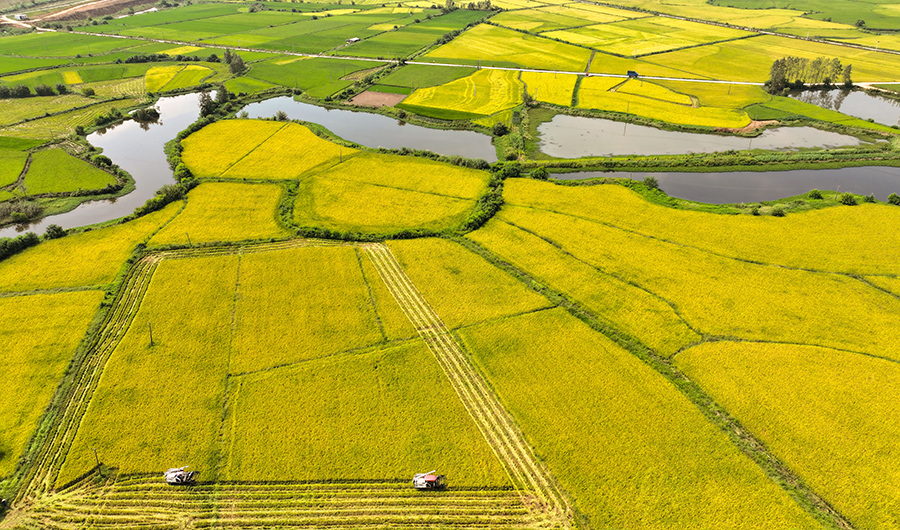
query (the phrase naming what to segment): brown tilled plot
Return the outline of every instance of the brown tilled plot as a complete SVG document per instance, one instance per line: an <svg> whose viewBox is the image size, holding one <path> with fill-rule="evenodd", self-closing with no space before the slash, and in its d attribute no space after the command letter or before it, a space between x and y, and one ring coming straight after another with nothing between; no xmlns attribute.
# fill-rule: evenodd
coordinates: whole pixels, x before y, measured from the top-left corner
<svg viewBox="0 0 900 530"><path fill-rule="evenodd" d="M355 105L360 106L374 107L391 106L395 105L405 99L407 95L401 94L386 93L371 91L365 91L352 98L349 102Z"/></svg>

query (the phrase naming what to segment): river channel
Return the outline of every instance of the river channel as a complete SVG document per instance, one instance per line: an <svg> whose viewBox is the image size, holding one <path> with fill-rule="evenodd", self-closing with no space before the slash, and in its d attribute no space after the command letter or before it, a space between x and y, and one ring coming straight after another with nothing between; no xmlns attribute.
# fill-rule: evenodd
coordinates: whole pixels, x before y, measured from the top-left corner
<svg viewBox="0 0 900 530"><path fill-rule="evenodd" d="M156 105L160 112L160 121L142 127L140 123L130 120L110 128L90 134L87 139L92 145L103 149L103 154L128 172L135 179L135 189L129 194L112 199L87 202L68 212L47 217L33 223L10 226L0 230L0 237L14 237L21 232L30 231L43 234L49 224L56 224L66 229L103 222L128 215L154 195L156 191L164 185L174 183L172 171L169 167L163 149L164 145L199 117L198 94L188 94L169 98L161 98Z"/></svg>
<svg viewBox="0 0 900 530"><path fill-rule="evenodd" d="M493 162L497 161L496 149L491 142L491 137L472 131L433 129L409 124L383 115L339 109L329 109L296 101L286 96L271 99L248 105L244 108L251 118L268 118L283 110L289 118L320 124L338 136L352 142L374 148L380 147L396 149L404 147L415 149L427 150L444 155L456 155Z"/></svg>
<svg viewBox="0 0 900 530"><path fill-rule="evenodd" d="M865 91L844 89L829 89L827 90L814 90L794 91L789 94L791 98L856 117L889 126L900 125L900 100Z"/></svg>
<svg viewBox="0 0 900 530"><path fill-rule="evenodd" d="M900 168L876 166L836 169L751 172L695 173L665 172L659 173L588 172L553 174L551 178L563 180L577 180L604 177L623 177L641 180L647 176L654 176L658 181L661 189L670 196L699 202L715 204L747 203L773 200L805 193L812 189L829 190L867 195L874 194L878 200L885 201L890 193L900 193Z"/></svg>

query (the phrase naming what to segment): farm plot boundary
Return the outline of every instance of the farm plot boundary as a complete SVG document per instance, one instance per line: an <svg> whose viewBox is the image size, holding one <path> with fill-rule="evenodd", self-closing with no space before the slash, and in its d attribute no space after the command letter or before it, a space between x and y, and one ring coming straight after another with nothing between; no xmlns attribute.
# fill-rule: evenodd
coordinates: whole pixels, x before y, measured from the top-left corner
<svg viewBox="0 0 900 530"><path fill-rule="evenodd" d="M242 527L269 524L350 528L374 525L430 527L534 528L570 527L570 506L532 453L506 412L465 357L445 326L415 288L385 245L360 244L410 319L432 348L441 348L436 358L494 451L513 479L516 489L492 488L480 489L454 488L436 495L421 495L401 479L357 480L324 483L297 481L286 482L201 484L193 488L168 488L156 474L121 474L105 478L102 465L57 490L57 478L109 358L130 327L161 260L268 251L305 246L353 245L358 243L301 239L280 242L167 250L149 253L137 260L128 271L98 331L87 342L70 382L58 391L56 413L45 417L41 436L31 446L25 459L33 463L20 469L14 479L20 486L13 503L15 521L43 527L80 528L87 524L99 528L135 524L178 528L190 522L199 526Z"/></svg>

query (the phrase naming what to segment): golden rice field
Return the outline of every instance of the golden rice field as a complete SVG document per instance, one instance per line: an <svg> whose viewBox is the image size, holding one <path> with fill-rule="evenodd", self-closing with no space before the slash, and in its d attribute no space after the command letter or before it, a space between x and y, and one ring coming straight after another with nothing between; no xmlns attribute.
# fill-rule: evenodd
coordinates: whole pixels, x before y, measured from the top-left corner
<svg viewBox="0 0 900 530"><path fill-rule="evenodd" d="M9 475L15 468L56 388L103 297L102 291L83 291L67 293L45 294L0 298L0 340L4 345L4 354L0 359L0 384L4 390L0 394L0 478Z"/></svg>
<svg viewBox="0 0 900 530"><path fill-rule="evenodd" d="M464 199L443 195L353 181L316 176L301 181L298 195L294 207L294 222L301 227L316 227L345 232L390 233L402 230L418 228L436 230L452 229L460 225L474 208L476 199Z"/></svg>
<svg viewBox="0 0 900 530"><path fill-rule="evenodd" d="M328 357L271 370L232 378L229 387L224 478L235 480L332 480L336 477L367 479L408 479L415 473L433 469L453 471L453 486L479 488L509 486L506 474L423 342L416 340L374 350ZM272 402L284 404L273 408Z"/></svg>
<svg viewBox="0 0 900 530"><path fill-rule="evenodd" d="M173 217L181 209L181 204L172 204L161 210L126 223L67 236L63 238L46 241L0 262L0 291L6 292L102 285L112 282L135 247L140 243L145 243L159 228Z"/></svg>
<svg viewBox="0 0 900 530"><path fill-rule="evenodd" d="M762 87L756 85L705 83L664 80L654 80L653 83L679 93L688 94L698 99L701 106L732 108L739 109L755 104L765 103L774 97L764 91Z"/></svg>
<svg viewBox="0 0 900 530"><path fill-rule="evenodd" d="M689 327L675 309L663 299L625 280L582 261L552 243L500 219L493 219L483 228L466 236L504 260L533 276L541 283L566 295L583 306L605 324L635 338L663 356L670 356L684 347L701 340L701 336Z"/></svg>
<svg viewBox="0 0 900 530"><path fill-rule="evenodd" d="M488 70L480 70L471 75L439 86L416 89L402 104L420 109L447 109L482 115L490 115L516 106L522 103L523 93L523 86L518 80L518 73L514 71Z"/></svg>
<svg viewBox="0 0 900 530"><path fill-rule="evenodd" d="M591 61L589 71L590 73L615 75L624 78L629 70L633 70L644 76L653 76L692 79L707 79L712 77L706 75L702 69L690 69L682 67L673 67L663 62L655 62L655 56L650 56L646 58L624 58L609 54L597 52Z"/></svg>
<svg viewBox="0 0 900 530"><path fill-rule="evenodd" d="M768 216L725 216L700 212L677 210L651 204L635 193L621 186L566 187L519 179L505 182L504 197L508 204L523 205L584 218L733 258L798 268L852 274L900 274L900 269L894 249L900 247L900 235L893 228L900 220L900 209L882 204L861 204L855 207L838 207L813 210L780 218Z"/></svg>
<svg viewBox="0 0 900 530"><path fill-rule="evenodd" d="M693 126L738 128L748 125L751 121L748 115L742 110L717 107L693 107L648 97L608 90L617 79L598 77L590 77L582 80L578 93L578 107L583 108L632 114L665 122ZM653 90L650 94L659 95L660 90ZM666 96L675 99L668 90Z"/></svg>
<svg viewBox="0 0 900 530"><path fill-rule="evenodd" d="M876 276L867 276L865 279L873 284L894 294L900 295L900 278L896 277Z"/></svg>
<svg viewBox="0 0 900 530"><path fill-rule="evenodd" d="M180 72L184 69L184 65L169 65L165 66L159 66L151 68L147 71L144 77L145 81L145 85L148 92L158 92Z"/></svg>
<svg viewBox="0 0 900 530"><path fill-rule="evenodd" d="M354 349L373 346L386 340L380 330L378 308L370 294L357 251L351 246L301 248L243 255L240 262L240 285L236 303L233 348L230 357L230 372L236 374L255 372L324 357ZM299 293L308 293L302 302L297 299ZM393 300L389 298L379 302L394 304Z"/></svg>
<svg viewBox="0 0 900 530"><path fill-rule="evenodd" d="M54 113L64 111L76 107L82 107L93 104L94 101L81 95L67 94L68 95L37 98L6 99L0 107L0 126L9 125L27 119L42 116L46 113Z"/></svg>
<svg viewBox="0 0 900 530"><path fill-rule="evenodd" d="M659 16L634 19L557 31L547 32L546 36L623 56L637 56L743 37L752 34L740 30Z"/></svg>
<svg viewBox="0 0 900 530"><path fill-rule="evenodd" d="M147 245L154 246L173 244L180 245L224 241L237 241L263 239L288 236L288 231L279 225L276 219L277 203L284 192L282 187L273 184L213 183L204 183L189 192L183 210L150 239Z"/></svg>
<svg viewBox="0 0 900 530"><path fill-rule="evenodd" d="M467 31L452 41L430 52L422 58L426 61L433 59L438 62L454 62L460 64L475 65L482 61L485 65L514 66L537 69L579 72L585 70L591 51L566 44L525 34L499 27L482 24Z"/></svg>
<svg viewBox="0 0 900 530"><path fill-rule="evenodd" d="M183 150L182 159L196 177L217 177L281 129L287 125L280 122L253 120L225 120L210 125L190 135L182 141ZM228 149L223 148L223 144L228 144Z"/></svg>
<svg viewBox="0 0 900 530"><path fill-rule="evenodd" d="M536 100L553 104L567 107L571 105L574 90L578 76L561 74L523 71L520 77L525 86L525 90Z"/></svg>
<svg viewBox="0 0 900 530"><path fill-rule="evenodd" d="M615 93L633 95L681 105L691 106L694 102L692 98L686 94L674 91L659 84L652 82L645 82L642 80L630 79L615 89Z"/></svg>
<svg viewBox="0 0 900 530"><path fill-rule="evenodd" d="M238 256L165 260L160 263L130 328L110 357L57 480L62 486L95 466L93 448L107 465L117 467L120 473L153 472L191 463L192 468L203 470L204 480L216 481L219 458L218 434L221 423L228 359L222 350L229 345L232 327L231 321L238 270ZM153 330L153 346L149 337L150 325Z"/></svg>
<svg viewBox="0 0 900 530"><path fill-rule="evenodd" d="M900 454L895 442L900 433L896 419L900 412L900 365L894 362L848 352L802 345L736 342L706 343L678 354L675 362L733 414L801 477L859 529L876 530L896 528L900 523Z"/></svg>
<svg viewBox="0 0 900 530"><path fill-rule="evenodd" d="M343 157L349 157L358 152L354 149L340 146L317 136L307 128L301 125L290 123L285 125L224 171L220 176L224 178L241 179L295 179L308 172L325 170L337 163ZM241 135L241 128L251 122L244 120L230 120L215 123L206 128L211 128L210 134L227 138ZM205 175L205 162L201 162L197 168ZM205 153L199 153L200 160L205 160ZM219 150L224 141L220 139Z"/></svg>
<svg viewBox="0 0 900 530"><path fill-rule="evenodd" d="M598 23L607 23L632 18L639 15L632 12L587 4L583 7L576 4L564 4L562 5L546 6L530 9L502 12L491 18L492 22L508 28L538 33L566 27L581 26L591 22ZM588 7L597 7L592 10Z"/></svg>
<svg viewBox="0 0 900 530"><path fill-rule="evenodd" d="M652 293L676 308L686 323L706 335L746 339L804 343L843 349L900 359L900 350L889 347L892 330L900 323L900 300L849 276L764 265L726 257L685 244L664 239L664 234L643 235L631 229L548 211L533 209L537 204L532 203L530 208L505 208L498 217L560 245L562 249L585 263ZM867 314L866 322L861 322L856 315ZM604 241L602 248L597 246L596 241Z"/></svg>
<svg viewBox="0 0 900 530"><path fill-rule="evenodd" d="M458 244L441 239L394 240L388 245L403 268L447 326L452 329L549 307L550 303L543 297L528 289L520 282Z"/></svg>
<svg viewBox="0 0 900 530"><path fill-rule="evenodd" d="M592 528L738 528L811 529L821 527L714 426L662 376L605 337L558 308L465 328L459 332L470 354L519 425L532 445Z"/></svg>

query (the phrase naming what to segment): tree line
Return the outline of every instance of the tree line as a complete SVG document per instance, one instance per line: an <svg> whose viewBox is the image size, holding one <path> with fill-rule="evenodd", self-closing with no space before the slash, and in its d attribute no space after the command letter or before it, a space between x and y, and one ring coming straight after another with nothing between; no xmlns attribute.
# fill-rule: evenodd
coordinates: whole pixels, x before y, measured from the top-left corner
<svg viewBox="0 0 900 530"><path fill-rule="evenodd" d="M780 94L787 88L801 88L806 85L823 85L830 86L839 80L847 87L852 86L852 65L843 66L838 58L829 59L825 57L819 57L812 59L789 56L773 62L770 73L770 78L765 84L771 94Z"/></svg>

